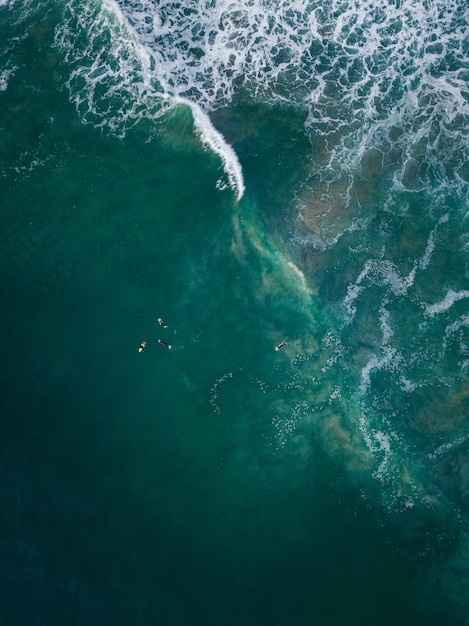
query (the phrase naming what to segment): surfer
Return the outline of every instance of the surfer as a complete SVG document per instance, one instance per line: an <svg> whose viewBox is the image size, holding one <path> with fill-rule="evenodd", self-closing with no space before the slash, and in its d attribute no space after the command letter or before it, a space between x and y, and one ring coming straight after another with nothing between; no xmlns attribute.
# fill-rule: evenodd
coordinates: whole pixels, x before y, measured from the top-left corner
<svg viewBox="0 0 469 626"><path fill-rule="evenodd" d="M157 320L160 326L161 326L166 329L167 327L168 329L168 326L164 324L164 322L162 318L160 317L158 317Z"/></svg>
<svg viewBox="0 0 469 626"><path fill-rule="evenodd" d="M275 346L275 351L278 351L286 345L287 343L288 342L284 341Z"/></svg>
<svg viewBox="0 0 469 626"><path fill-rule="evenodd" d="M160 339L158 339L158 343L168 348L168 349L172 349L172 346L168 343Z"/></svg>
<svg viewBox="0 0 469 626"><path fill-rule="evenodd" d="M145 350L146 345L146 341L143 341L140 345L138 349L138 352L143 352L144 348Z"/></svg>

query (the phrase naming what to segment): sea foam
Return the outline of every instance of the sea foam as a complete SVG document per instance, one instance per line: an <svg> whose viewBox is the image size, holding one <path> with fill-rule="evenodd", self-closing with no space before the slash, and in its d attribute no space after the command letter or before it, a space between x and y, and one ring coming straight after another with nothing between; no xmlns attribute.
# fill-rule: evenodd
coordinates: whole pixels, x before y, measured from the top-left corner
<svg viewBox="0 0 469 626"><path fill-rule="evenodd" d="M221 158L223 165L231 186L236 191L238 202L242 197L245 190L242 168L236 153L230 144L228 144L222 134L213 125L208 115L202 109L199 105L185 98L179 97L174 98L175 103L185 104L190 107L196 127L203 143Z"/></svg>
<svg viewBox="0 0 469 626"><path fill-rule="evenodd" d="M431 305L427 304L426 308L426 312L431 316L442 313L448 310L454 303L458 301L469 297L469 290L461 290L456 292L450 289L447 292L445 297L439 302Z"/></svg>
<svg viewBox="0 0 469 626"><path fill-rule="evenodd" d="M83 7L73 1L68 4L64 21L56 31L56 45L65 51L66 59L73 68L67 83L72 99L83 120L98 127L106 127L119 136L123 135L141 119L156 119L176 105L183 104L190 107L197 131L203 143L220 157L229 182L239 201L244 194L245 188L241 164L233 148L213 125L208 114L196 98L184 93L172 78L171 72L164 71L165 63L157 58L137 29L139 11L137 6L133 6L133 13L124 12L116 0L104 0L101 5ZM85 46L77 47L81 37L88 41Z"/></svg>
<svg viewBox="0 0 469 626"><path fill-rule="evenodd" d="M422 189L430 180L442 186L456 185L464 191L468 182L463 174L469 158L467 142L455 132L462 117L469 114L466 73L469 57L461 19L463 0L429 2L417 0L410 5L397 5L394 0L355 0L351 2L302 0L293 4L288 0L240 0L188 0L184 2L137 0L108 0L97 6L69 0L66 11L74 13L74 28L67 29L67 18L59 28L58 40L66 47L76 47L69 87L78 109L89 123L125 128L142 117L155 117L165 111L173 99L189 100L202 139L221 157L230 182L240 198L244 189L239 161L231 147L207 120L212 111L231 104L239 92L263 102L304 108L306 115L305 131L313 138L323 136L329 148L319 177L328 178L332 164L350 175L374 148L385 156L391 149L402 154L394 181L404 189ZM89 39L88 50L82 51L83 37L76 35L78 25ZM416 153L426 160L426 168L419 168Z"/></svg>

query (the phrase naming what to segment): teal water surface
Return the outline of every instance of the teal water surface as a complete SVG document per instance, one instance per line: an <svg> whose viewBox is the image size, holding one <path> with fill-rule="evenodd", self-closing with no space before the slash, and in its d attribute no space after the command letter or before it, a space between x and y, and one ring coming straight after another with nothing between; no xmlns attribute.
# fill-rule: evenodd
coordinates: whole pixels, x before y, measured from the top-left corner
<svg viewBox="0 0 469 626"><path fill-rule="evenodd" d="M247 189L239 203L226 161L204 145L187 104L142 115L148 105L136 75L117 89L85 81L113 61L112 34L98 19L102 6L125 33L113 3L0 4L0 33L3 39L0 103L3 369L1 461L2 525L1 623L5 624L202 624L207 625L466 624L467 431L465 199L433 183L429 152L412 147L421 174L400 173L406 150L396 138L392 157L368 152L353 171L336 148L358 137L344 132L342 139L310 129L311 115L297 104L253 97L249 82L210 117L238 153ZM101 56L102 64L89 69L90 50ZM65 48L63 26L77 29ZM211 110L210 96L193 100ZM450 132L466 133L463 119ZM121 4L130 13L138 3ZM464 170L457 180L464 192Z"/></svg>

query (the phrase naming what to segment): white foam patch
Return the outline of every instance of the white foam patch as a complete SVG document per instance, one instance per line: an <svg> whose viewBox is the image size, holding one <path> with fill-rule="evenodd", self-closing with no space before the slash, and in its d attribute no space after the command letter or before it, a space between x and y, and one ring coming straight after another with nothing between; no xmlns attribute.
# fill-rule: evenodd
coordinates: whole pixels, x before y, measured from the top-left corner
<svg viewBox="0 0 469 626"><path fill-rule="evenodd" d="M294 406L294 407L286 417L280 417L277 415L272 418L272 424L276 431L275 440L277 449L285 447L298 428L298 425L313 411L310 406L306 401L304 401Z"/></svg>
<svg viewBox="0 0 469 626"><path fill-rule="evenodd" d="M449 221L449 214L445 214L438 220L436 225L430 233L426 245L424 253L421 258L415 263L413 268L410 273L409 278L411 275L411 284L413 284L416 275L418 271L422 271L428 268L435 248L435 237L437 233L438 228Z"/></svg>
<svg viewBox="0 0 469 626"><path fill-rule="evenodd" d="M65 7L63 21L55 31L55 44L65 53L65 60L70 68L70 75L66 85L69 91L71 100L83 121L98 127L107 128L117 135L122 136L142 118L155 119L169 110L172 104L165 95L164 89L153 80L150 56L113 0L105 0L101 3L82 3L71 0Z"/></svg>
<svg viewBox="0 0 469 626"><path fill-rule="evenodd" d="M453 306L454 303L469 297L469 290L461 290L456 292L450 289L446 294L443 300L437 303L433 304L426 304L426 310L427 314L432 317L435 315L440 314L446 311Z"/></svg>
<svg viewBox="0 0 469 626"><path fill-rule="evenodd" d="M385 370L394 370L400 372L400 368L404 365L404 360L401 354L393 347L385 346L381 355L373 355L362 369L361 374L361 382L359 388L360 394L365 395L371 384L371 373L376 371Z"/></svg>
<svg viewBox="0 0 469 626"><path fill-rule="evenodd" d="M469 434L459 437L452 441L446 442L442 444L435 448L433 452L429 454L429 459L436 459L440 457L455 448L458 447L464 443L469 439Z"/></svg>
<svg viewBox="0 0 469 626"><path fill-rule="evenodd" d="M359 427L366 445L372 457L379 460L379 465L377 469L374 473L374 477L382 481L386 475L386 471L390 464L392 456L392 451L391 442L392 436L378 429L369 427L369 418L362 413L359 419Z"/></svg>
<svg viewBox="0 0 469 626"><path fill-rule="evenodd" d="M324 337L321 344L321 351L324 355L328 355L325 365L322 366L320 371L322 375L326 374L344 355L345 350L340 338L332 331L328 331Z"/></svg>
<svg viewBox="0 0 469 626"><path fill-rule="evenodd" d="M373 259L368 259L355 282L348 285L347 292L342 304L347 314L348 322L352 321L356 313L356 307L355 302L363 293L366 288L374 285L378 285L384 287L389 287L391 292L395 296L405 296L414 283L417 267L415 266L407 276L402 276L397 269L394 263L389 260ZM382 308L381 315L381 320L383 335L387 341L393 332L389 324L389 316Z"/></svg>
<svg viewBox="0 0 469 626"><path fill-rule="evenodd" d="M390 315L388 310L383 306L380 309L380 325L382 332L383 339L382 340L383 345L387 344L390 339L394 333L390 321Z"/></svg>
<svg viewBox="0 0 469 626"><path fill-rule="evenodd" d="M463 315L461 318L449 324L445 329L443 347L445 350L451 342L457 341L459 347L462 352L466 354L467 348L464 340L465 334L465 328L469 326L469 315Z"/></svg>
<svg viewBox="0 0 469 626"><path fill-rule="evenodd" d="M355 283L356 284L350 284L347 289L347 293L343 301L343 305L347 313L348 319L350 321L352 321L356 314L357 309L354 303L355 301L360 295L364 290L364 288Z"/></svg>
<svg viewBox="0 0 469 626"><path fill-rule="evenodd" d="M379 259L370 259L366 261L354 284L350 283L347 288L347 293L342 303L346 313L348 321L352 321L356 314L356 306L355 302L369 286L377 285L390 288L391 294L398 297L408 295L409 291L414 285L417 274L425 270L429 267L435 247L435 236L440 225L448 222L450 216L446 214L440 218L435 226L429 234L423 255L413 263L412 268L408 274L403 276L392 261ZM383 342L387 343L393 332L391 327L389 314L382 304L380 311L380 322L383 335Z"/></svg>
<svg viewBox="0 0 469 626"><path fill-rule="evenodd" d="M391 442L392 438L390 434L379 430L373 431L374 447L374 454L380 454L382 458L378 467L375 471L374 475L378 480L382 481L387 478L387 475L392 458L392 449Z"/></svg>
<svg viewBox="0 0 469 626"><path fill-rule="evenodd" d="M400 384L400 388L405 392L407 393L411 393L416 389L418 388L418 385L404 376L401 376L399 380Z"/></svg>
<svg viewBox="0 0 469 626"><path fill-rule="evenodd" d="M15 67L10 67L5 69L0 72L0 91L6 91L10 79L14 74L17 68Z"/></svg>
<svg viewBox="0 0 469 626"><path fill-rule="evenodd" d="M209 402L212 407L212 411L217 414L221 413L217 400L218 401L219 394L220 392L219 387L228 380L233 378L233 372L228 372L222 376L215 381L210 390L210 398Z"/></svg>

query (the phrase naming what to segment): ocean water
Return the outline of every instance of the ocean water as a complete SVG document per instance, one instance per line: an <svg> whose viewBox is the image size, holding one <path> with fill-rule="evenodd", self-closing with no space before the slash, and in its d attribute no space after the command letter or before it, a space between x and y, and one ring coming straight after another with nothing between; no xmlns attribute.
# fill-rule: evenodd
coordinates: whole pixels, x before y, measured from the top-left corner
<svg viewBox="0 0 469 626"><path fill-rule="evenodd" d="M0 623L9 626L67 624L250 626L461 625L469 623L469 258L468 198L469 184L469 8L464 0L297 0L64 0L0 0L0 193L3 356L2 374Z"/></svg>

